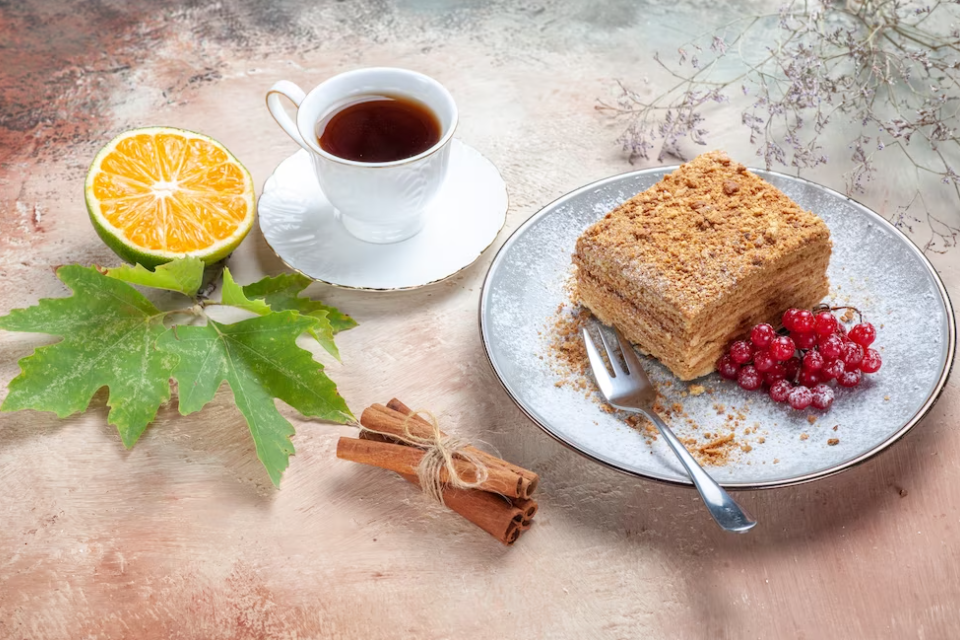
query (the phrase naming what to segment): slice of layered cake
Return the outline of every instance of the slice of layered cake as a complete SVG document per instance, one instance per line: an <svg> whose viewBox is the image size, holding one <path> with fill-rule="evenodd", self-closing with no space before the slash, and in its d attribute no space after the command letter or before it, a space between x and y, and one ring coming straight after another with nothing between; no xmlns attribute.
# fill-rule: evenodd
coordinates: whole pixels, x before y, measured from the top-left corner
<svg viewBox="0 0 960 640"><path fill-rule="evenodd" d="M827 268L832 247L828 228L820 218L798 206L783 193L719 151L713 151L686 163L649 189L631 198L585 231L578 240L574 257L581 300L602 322L614 325L643 351L657 358L683 381L709 374L731 340L746 333L753 325L767 321L778 327L780 314L789 307L811 308L828 294Z"/></svg>

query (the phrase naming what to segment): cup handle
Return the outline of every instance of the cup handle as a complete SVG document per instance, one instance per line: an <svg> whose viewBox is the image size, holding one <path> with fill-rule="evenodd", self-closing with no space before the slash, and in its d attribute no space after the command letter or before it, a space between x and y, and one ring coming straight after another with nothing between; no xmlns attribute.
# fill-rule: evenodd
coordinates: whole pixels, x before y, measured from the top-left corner
<svg viewBox="0 0 960 640"><path fill-rule="evenodd" d="M267 107L272 116L281 128L296 142L307 151L311 150L302 137L295 122L286 111L280 101L280 97L284 96L294 103L298 108L306 95L302 89L294 83L286 80L280 80L274 84L267 93L266 98Z"/></svg>

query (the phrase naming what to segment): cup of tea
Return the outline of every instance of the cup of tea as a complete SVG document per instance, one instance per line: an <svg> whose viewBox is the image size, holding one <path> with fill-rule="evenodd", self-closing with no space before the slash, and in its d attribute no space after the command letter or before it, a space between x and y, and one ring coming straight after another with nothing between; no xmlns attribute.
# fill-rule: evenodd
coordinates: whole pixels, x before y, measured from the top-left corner
<svg viewBox="0 0 960 640"><path fill-rule="evenodd" d="M347 231L361 240L376 243L398 242L417 234L424 227L427 206L442 186L448 166L451 140L458 121L457 107L449 91L434 79L413 71L397 68L366 68L343 73L326 80L307 93L291 81L279 81L266 93L269 112L284 131L309 153L321 188ZM279 99L283 95L297 106L295 119L288 115Z"/></svg>

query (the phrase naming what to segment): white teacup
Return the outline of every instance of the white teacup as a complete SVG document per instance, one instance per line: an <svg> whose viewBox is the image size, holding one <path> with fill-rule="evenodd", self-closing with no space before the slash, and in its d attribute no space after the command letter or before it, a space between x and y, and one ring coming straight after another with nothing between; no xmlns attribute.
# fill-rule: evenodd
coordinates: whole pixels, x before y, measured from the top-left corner
<svg viewBox="0 0 960 640"><path fill-rule="evenodd" d="M340 74L325 81L306 94L294 83L281 80L267 92L267 105L271 114L284 131L310 153L319 184L348 232L362 240L375 243L389 243L404 240L418 233L424 227L426 208L443 183L447 169L451 142L458 120L458 111L452 96L440 83L420 73L398 68L366 68ZM335 112L367 95L403 96L415 99L430 108L439 120L441 131L440 140L429 149L412 157L391 162L367 163L340 158L322 149L317 136L317 124ZM287 113L279 100L283 95L297 105L296 122Z"/></svg>

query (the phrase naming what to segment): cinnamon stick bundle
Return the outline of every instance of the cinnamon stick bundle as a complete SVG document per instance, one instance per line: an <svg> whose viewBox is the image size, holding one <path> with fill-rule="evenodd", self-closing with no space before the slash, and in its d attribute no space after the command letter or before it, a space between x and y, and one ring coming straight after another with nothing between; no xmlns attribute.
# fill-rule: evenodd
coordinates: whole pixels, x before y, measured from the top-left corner
<svg viewBox="0 0 960 640"><path fill-rule="evenodd" d="M401 474L416 475L418 466L425 454L424 450L414 447L364 439L340 438L337 448L337 457L390 470ZM488 476L480 485L480 489L514 498L520 497L521 485L517 476L506 469L497 467L488 467ZM471 464L463 460L455 460L454 464L457 472L466 482L477 482L477 469ZM446 483L450 479L446 469L441 469L440 482Z"/></svg>
<svg viewBox="0 0 960 640"><path fill-rule="evenodd" d="M441 493L445 505L507 545L512 545L531 525L538 508L537 502L530 497L537 487L540 478L536 474L469 445L460 450L470 453L487 468L487 479L476 488L459 488L444 486ZM375 404L363 411L360 422L365 429L361 431L359 439L341 437L336 452L339 458L395 471L408 481L419 486L418 468L426 450L400 440L409 436L429 441L435 437L435 427L424 419L414 415L412 410L397 399L392 399L387 405ZM466 482L476 482L477 470L471 462L454 457L453 470ZM443 467L439 480L445 484L449 479L449 471Z"/></svg>
<svg viewBox="0 0 960 640"><path fill-rule="evenodd" d="M528 496L536 490L539 482L539 476L533 472L495 456L471 446L467 450L480 456L485 462L508 469L512 470L525 479L525 492ZM405 416L413 415L413 410L396 398L392 398L386 405L388 408ZM428 428L432 426L426 420L419 416L415 416L411 419L417 421Z"/></svg>
<svg viewBox="0 0 960 640"><path fill-rule="evenodd" d="M361 425L373 431L399 436L404 436L404 425L409 433L418 438L430 438L433 434L433 427L421 417L414 416L408 420L407 416L413 412L397 399L390 400L395 406L402 407L403 412L380 404L373 404L362 412L360 420ZM517 489L510 492L511 497L529 498L535 491L540 480L537 474L505 461L475 447L469 446L463 449L476 456L489 470L502 469L516 477ZM441 432L442 437L447 435Z"/></svg>

